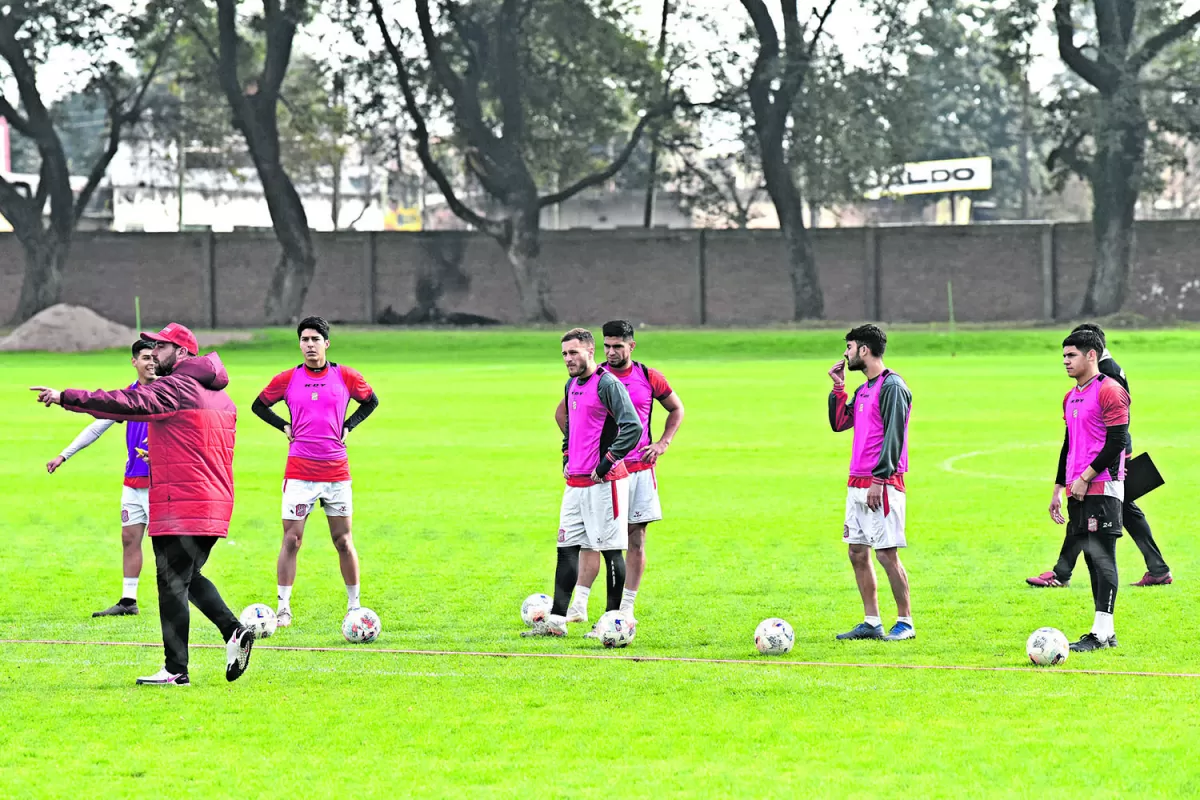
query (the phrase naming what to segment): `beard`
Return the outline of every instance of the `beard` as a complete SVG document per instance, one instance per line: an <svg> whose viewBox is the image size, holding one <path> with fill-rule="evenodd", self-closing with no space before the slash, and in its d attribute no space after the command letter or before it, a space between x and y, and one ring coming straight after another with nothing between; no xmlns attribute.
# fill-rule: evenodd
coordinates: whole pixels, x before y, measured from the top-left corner
<svg viewBox="0 0 1200 800"><path fill-rule="evenodd" d="M847 361L847 368L852 371L863 371L865 368L865 363L861 358L856 355L848 358Z"/></svg>

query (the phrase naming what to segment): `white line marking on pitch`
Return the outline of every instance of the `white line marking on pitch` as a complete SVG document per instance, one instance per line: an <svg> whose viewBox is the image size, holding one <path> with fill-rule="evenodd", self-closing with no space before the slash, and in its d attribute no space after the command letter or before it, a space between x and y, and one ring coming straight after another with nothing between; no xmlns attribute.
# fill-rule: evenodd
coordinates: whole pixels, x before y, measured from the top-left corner
<svg viewBox="0 0 1200 800"><path fill-rule="evenodd" d="M259 645L257 649L285 652L327 652L331 653L458 657L556 659L666 663L722 664L791 667L957 671L976 671L1113 676L1177 678L1200 679L1200 673L1186 673L1053 668L1044 670L1031 667L1001 666L943 665L794 661L770 659L732 659L596 654L421 650L378 648L315 647ZM0 640L0 645L38 645L160 648L162 643L58 640L10 640ZM224 649L226 645L204 644L192 644L191 648Z"/></svg>
<svg viewBox="0 0 1200 800"><path fill-rule="evenodd" d="M1044 482L1045 477L1018 476L979 472L960 469L955 466L956 462L964 459L1018 450L1057 446L1055 443L1024 443L1008 445L996 448L973 451L956 455L946 459L942 462L941 467L944 471L965 476L994 480L1036 482Z"/></svg>

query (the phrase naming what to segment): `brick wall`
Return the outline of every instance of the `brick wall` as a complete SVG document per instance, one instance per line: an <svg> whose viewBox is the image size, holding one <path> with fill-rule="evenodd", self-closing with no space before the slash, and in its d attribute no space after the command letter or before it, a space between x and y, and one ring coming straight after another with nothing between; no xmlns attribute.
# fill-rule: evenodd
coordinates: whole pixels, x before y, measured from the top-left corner
<svg viewBox="0 0 1200 800"><path fill-rule="evenodd" d="M952 284L956 318L965 322L1022 321L1076 317L1092 264L1091 228L1087 224L823 229L811 232L829 319L878 319L896 322L940 321L947 318L947 282ZM552 303L563 322L587 322L619 316L658 325L766 325L787 322L792 314L792 294L784 242L778 231L623 230L545 232L540 259L550 275ZM144 319L153 324L169 318L200 327L262 325L264 299L280 248L267 232L212 235L81 233L76 237L65 277L64 299L128 324L133 322L133 296L141 296ZM439 274L448 258L467 279L447 282L439 307L516 323L520 318L518 295L505 254L490 238L456 232L394 233L313 234L319 262L305 310L345 322L368 322L389 306L400 314L414 308L419 277ZM1159 320L1200 320L1200 268L1194 253L1200 222L1139 222L1126 309ZM13 314L24 268L23 251L13 234L0 235L0 320Z"/></svg>

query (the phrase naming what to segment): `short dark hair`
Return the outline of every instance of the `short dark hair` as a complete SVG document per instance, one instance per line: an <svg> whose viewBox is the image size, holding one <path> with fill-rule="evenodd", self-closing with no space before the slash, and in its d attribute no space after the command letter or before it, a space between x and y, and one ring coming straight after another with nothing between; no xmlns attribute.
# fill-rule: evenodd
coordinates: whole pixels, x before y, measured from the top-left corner
<svg viewBox="0 0 1200 800"><path fill-rule="evenodd" d="M153 350L154 344L143 339L139 339L132 344L131 351L132 357L136 358L142 351Z"/></svg>
<svg viewBox="0 0 1200 800"><path fill-rule="evenodd" d="M594 338L591 332L585 328L573 328L565 333L561 338L560 343L564 343L570 340L577 340L586 345L592 345L594 348Z"/></svg>
<svg viewBox="0 0 1200 800"><path fill-rule="evenodd" d="M865 324L852 329L845 336L845 341L852 341L862 346L866 346L874 357L881 357L886 349L887 337L884 331L876 325L870 324Z"/></svg>
<svg viewBox="0 0 1200 800"><path fill-rule="evenodd" d="M613 320L605 323L602 327L602 333L604 337L619 337L626 341L630 341L634 339L635 335L634 329L630 322L623 320Z"/></svg>
<svg viewBox="0 0 1200 800"><path fill-rule="evenodd" d="M1074 347L1084 354L1089 350L1095 351L1098 357L1103 353L1104 347L1104 342L1101 336L1095 332L1090 330L1075 330L1064 339L1062 345L1064 348L1069 347Z"/></svg>
<svg viewBox="0 0 1200 800"><path fill-rule="evenodd" d="M329 323L323 318L318 316L311 316L304 319L298 324L297 331L298 338L302 336L304 330L312 329L320 334L328 342L330 331Z"/></svg>
<svg viewBox="0 0 1200 800"><path fill-rule="evenodd" d="M1094 323L1081 323L1072 330L1072 334L1083 331L1089 331L1098 335L1102 348L1106 346L1106 337L1101 325Z"/></svg>

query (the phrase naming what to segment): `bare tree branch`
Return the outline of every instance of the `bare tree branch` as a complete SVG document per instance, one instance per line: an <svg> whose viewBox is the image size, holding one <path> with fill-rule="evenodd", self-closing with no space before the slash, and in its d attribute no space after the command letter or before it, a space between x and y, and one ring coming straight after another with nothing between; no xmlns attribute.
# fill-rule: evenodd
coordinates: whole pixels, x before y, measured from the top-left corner
<svg viewBox="0 0 1200 800"><path fill-rule="evenodd" d="M22 116L1 94L0 97L0 116L4 117L13 129L24 135L32 138L34 135L33 129L29 121Z"/></svg>
<svg viewBox="0 0 1200 800"><path fill-rule="evenodd" d="M1066 64L1079 76L1094 87L1104 92L1112 87L1112 79L1108 72L1096 62L1086 57L1074 43L1075 28L1071 15L1071 0L1057 0L1054 10L1059 53Z"/></svg>
<svg viewBox="0 0 1200 800"><path fill-rule="evenodd" d="M1200 24L1200 10L1167 27L1159 33L1147 40L1139 50L1131 57L1130 63L1134 70L1138 71L1151 61L1166 47L1187 35Z"/></svg>
<svg viewBox="0 0 1200 800"><path fill-rule="evenodd" d="M818 14L814 7L813 13L818 19L818 23L809 43L808 50L808 57L810 62L815 52L820 39L824 32L826 24L833 10L837 0L830 0L823 12Z"/></svg>
<svg viewBox="0 0 1200 800"><path fill-rule="evenodd" d="M487 218L466 206L457 196L449 179L432 154L430 146L430 136L424 117L412 86L403 57L388 29L379 0L370 0L371 11L384 41L384 45L398 73L398 80L408 113L413 122L418 156L424 168L437 185L452 211L458 216L480 230L495 237L504 236L506 226L501 222ZM428 15L428 6L426 1L424 10Z"/></svg>
<svg viewBox="0 0 1200 800"><path fill-rule="evenodd" d="M611 163L604 169L587 176L558 192L538 198L538 208L545 208L562 202L584 190L607 181L621 170L632 155L641 139L646 127L653 121L673 111L673 105L667 104L645 113L632 131L623 149Z"/></svg>

